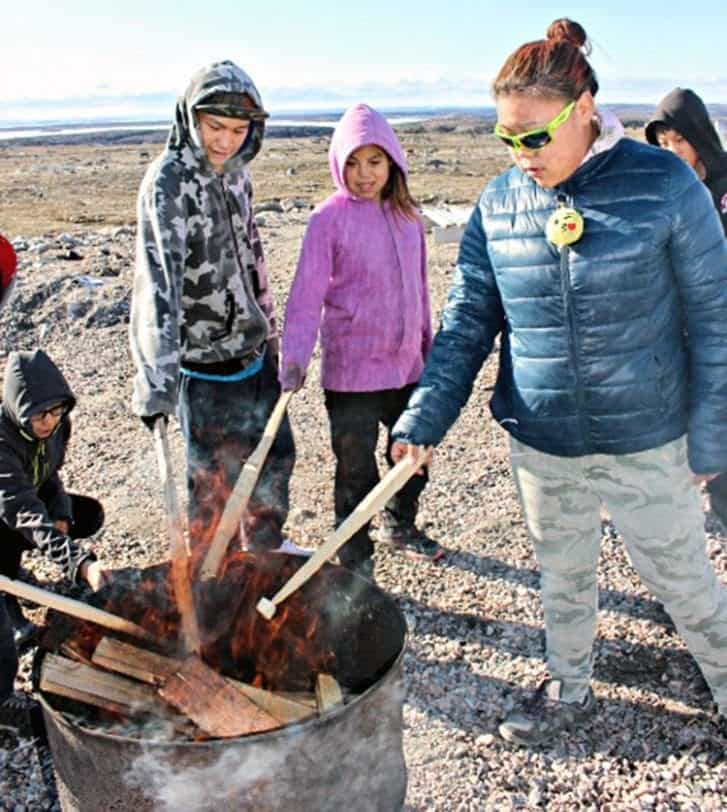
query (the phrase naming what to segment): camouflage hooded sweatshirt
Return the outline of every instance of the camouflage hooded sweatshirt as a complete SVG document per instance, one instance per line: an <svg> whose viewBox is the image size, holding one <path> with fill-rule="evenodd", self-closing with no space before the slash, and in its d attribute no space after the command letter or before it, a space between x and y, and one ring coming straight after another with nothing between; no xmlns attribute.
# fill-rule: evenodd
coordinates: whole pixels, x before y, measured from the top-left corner
<svg viewBox="0 0 727 812"><path fill-rule="evenodd" d="M82 561L96 558L92 553L86 552L72 539L53 526L53 522L59 519L72 520L71 501L58 475L71 434L71 422L68 412L63 416L53 434L46 439L38 439L33 433L30 420L32 415L61 402L66 403L69 413L77 401L60 370L41 349L30 352L11 352L6 365L2 403L0 407L0 520L8 527L17 532L62 568L71 579L75 581ZM44 499L40 498L39 491L42 487Z"/></svg>
<svg viewBox="0 0 727 812"><path fill-rule="evenodd" d="M170 414L175 410L180 366L254 360L277 334L263 253L252 210L252 186L247 166L261 148L265 122L251 119L248 134L238 153L224 164L222 174L215 172L205 153L193 108L216 93L247 93L262 112L262 101L251 79L233 63L225 61L203 68L194 75L184 96L177 103L175 120L164 152L151 164L141 184L138 200L138 234L130 329L131 350L138 370L134 383L133 410L137 415Z"/></svg>

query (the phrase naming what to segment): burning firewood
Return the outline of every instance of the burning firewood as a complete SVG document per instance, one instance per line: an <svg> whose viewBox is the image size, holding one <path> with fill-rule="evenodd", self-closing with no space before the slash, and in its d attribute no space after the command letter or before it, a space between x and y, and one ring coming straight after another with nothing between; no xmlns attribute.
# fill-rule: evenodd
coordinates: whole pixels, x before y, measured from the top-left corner
<svg viewBox="0 0 727 812"><path fill-rule="evenodd" d="M162 717L169 716L167 706L162 702L154 689L130 679L123 677L50 653L45 655L42 665L39 686L41 690L68 698L125 716L154 715Z"/></svg>
<svg viewBox="0 0 727 812"><path fill-rule="evenodd" d="M93 663L108 669L137 679L153 685L163 685L175 671L179 670L182 664L179 660L155 653L112 638L105 637L99 642L92 656ZM259 708L267 713L281 724L287 724L305 719L314 715L316 704L311 705L312 697L307 703L249 685L226 677L226 682L250 700Z"/></svg>
<svg viewBox="0 0 727 812"><path fill-rule="evenodd" d="M191 719L200 728L211 735L224 738L271 730L280 726L272 716L259 708L194 655L189 655L158 690L160 696Z"/></svg>

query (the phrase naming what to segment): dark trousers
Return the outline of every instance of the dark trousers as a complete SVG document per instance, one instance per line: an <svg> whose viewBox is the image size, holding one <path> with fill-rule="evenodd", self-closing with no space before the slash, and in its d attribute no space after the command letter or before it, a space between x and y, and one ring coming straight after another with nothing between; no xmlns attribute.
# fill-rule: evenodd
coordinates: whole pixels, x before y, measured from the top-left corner
<svg viewBox="0 0 727 812"><path fill-rule="evenodd" d="M265 425L280 394L276 365L266 356L262 370L254 376L235 382L209 381L182 375L179 396L179 417L187 452L188 514L191 547L204 550L209 546L229 495L233 488L244 464L261 439ZM271 447L242 521L247 548L255 552L265 552L280 546L283 526L289 511L289 484L295 460L295 447L289 419L285 417Z"/></svg>
<svg viewBox="0 0 727 812"><path fill-rule="evenodd" d="M102 527L104 522L104 512L100 502L90 497L76 494L69 494L72 504L73 517L69 527L69 536L74 539L90 537ZM12 529L5 523L0 520L0 573L10 578L17 578L20 567L21 558L24 551L34 549L33 545L20 533ZM43 488L38 493L43 500Z"/></svg>
<svg viewBox="0 0 727 812"><path fill-rule="evenodd" d="M18 663L17 653L14 642L13 625L6 609L4 597L0 595L0 705L12 693L14 680L17 673Z"/></svg>
<svg viewBox="0 0 727 812"><path fill-rule="evenodd" d="M404 409L415 384L403 388L360 393L325 391L325 401L329 419L332 447L336 460L334 495L336 527L340 524L379 481L379 474L376 458L379 424L383 424L387 431L386 459L390 467L394 464L391 455L391 430ZM392 523L413 524L417 513L419 497L428 480L426 468L424 475L416 475L385 505L384 520ZM373 544L369 535L368 522L339 550L339 558L345 566L354 567L373 555Z"/></svg>

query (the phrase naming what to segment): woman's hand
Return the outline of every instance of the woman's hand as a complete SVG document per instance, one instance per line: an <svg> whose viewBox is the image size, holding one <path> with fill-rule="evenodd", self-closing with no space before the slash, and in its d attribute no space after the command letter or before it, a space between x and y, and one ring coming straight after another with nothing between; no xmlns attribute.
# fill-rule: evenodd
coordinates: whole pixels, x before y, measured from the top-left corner
<svg viewBox="0 0 727 812"><path fill-rule="evenodd" d="M392 444L391 453L392 459L397 462L407 456L413 461L418 459L424 447L396 441ZM433 447L429 446L426 450L426 455L423 461L422 467L417 470L417 475L423 475L425 467L430 466L433 456Z"/></svg>

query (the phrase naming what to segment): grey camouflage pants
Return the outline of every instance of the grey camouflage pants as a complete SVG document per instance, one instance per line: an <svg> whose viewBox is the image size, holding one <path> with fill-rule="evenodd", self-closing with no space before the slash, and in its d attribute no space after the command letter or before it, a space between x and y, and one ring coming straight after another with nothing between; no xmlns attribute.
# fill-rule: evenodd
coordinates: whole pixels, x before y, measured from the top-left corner
<svg viewBox="0 0 727 812"><path fill-rule="evenodd" d="M721 712L727 714L727 589L720 583L706 554L701 499L687 464L686 441L683 437L658 448L626 455L592 455L570 459L541 453L510 437L511 466L541 572L541 590L546 632L547 665L551 677L562 681L565 702L583 699L592 675L592 646L595 634L598 595L597 570L601 537L600 504L605 504L625 543L631 561L652 594L663 603L701 669Z"/></svg>

